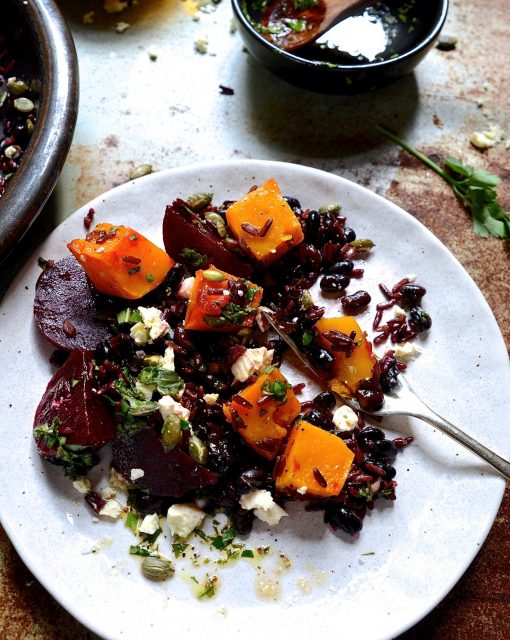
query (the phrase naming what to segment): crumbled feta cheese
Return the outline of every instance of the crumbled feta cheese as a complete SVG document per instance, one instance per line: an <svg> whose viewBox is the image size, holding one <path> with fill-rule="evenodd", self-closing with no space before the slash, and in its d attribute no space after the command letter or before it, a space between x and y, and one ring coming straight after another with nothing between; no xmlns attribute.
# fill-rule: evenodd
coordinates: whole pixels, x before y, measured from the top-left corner
<svg viewBox="0 0 510 640"><path fill-rule="evenodd" d="M493 147L505 138L505 133L498 125L491 125L487 130L480 132L475 131L470 136L469 140L472 145L480 149L485 149Z"/></svg>
<svg viewBox="0 0 510 640"><path fill-rule="evenodd" d="M173 347L166 347L163 357L160 363L160 367L167 370L171 371L175 371L174 352Z"/></svg>
<svg viewBox="0 0 510 640"><path fill-rule="evenodd" d="M332 420L336 430L343 432L351 431L358 423L358 417L356 413L351 408L346 405L337 408L334 413Z"/></svg>
<svg viewBox="0 0 510 640"><path fill-rule="evenodd" d="M124 511L123 507L121 503L114 499L109 499L99 512L99 515L102 516L109 517L113 519L118 519L123 516Z"/></svg>
<svg viewBox="0 0 510 640"><path fill-rule="evenodd" d="M192 289L194 285L195 277L191 276L184 279L181 283L176 293L177 297L188 299L190 298Z"/></svg>
<svg viewBox="0 0 510 640"><path fill-rule="evenodd" d="M137 307L142 317L142 321L136 323L131 327L130 336L134 341L137 346L143 346L154 341L162 336L168 331L169 327L168 323L162 319L161 311L154 307Z"/></svg>
<svg viewBox="0 0 510 640"><path fill-rule="evenodd" d="M307 487L308 486L304 485L295 490L298 491L296 492L302 495L305 495L307 491Z"/></svg>
<svg viewBox="0 0 510 640"><path fill-rule="evenodd" d="M420 356L424 349L410 342L406 342L401 344L396 345L394 350L395 354L395 358L398 360L408 361L416 358Z"/></svg>
<svg viewBox="0 0 510 640"><path fill-rule="evenodd" d="M203 399L208 405L212 405L216 403L218 399L219 395L220 394L214 393L207 393L209 394L204 394Z"/></svg>
<svg viewBox="0 0 510 640"><path fill-rule="evenodd" d="M110 469L109 482L110 486L118 490L123 491L127 491L129 486L128 482L121 473L119 473L116 469L112 468Z"/></svg>
<svg viewBox="0 0 510 640"><path fill-rule="evenodd" d="M138 468L132 468L130 472L130 478L132 482L134 482L139 479L143 477L145 474L143 470Z"/></svg>
<svg viewBox="0 0 510 640"><path fill-rule="evenodd" d="M274 350L269 350L265 347L258 347L260 348L248 349L234 362L231 368L235 381L244 382L252 375L260 372L271 365L274 353Z"/></svg>
<svg viewBox="0 0 510 640"><path fill-rule="evenodd" d="M80 477L76 479L72 482L73 486L79 493L83 494L87 494L91 489L91 483L88 478L84 476L85 477Z"/></svg>
<svg viewBox="0 0 510 640"><path fill-rule="evenodd" d="M163 396L158 402L159 410L164 421L169 415L175 415L188 421L191 412L182 405L174 400L171 396Z"/></svg>
<svg viewBox="0 0 510 640"><path fill-rule="evenodd" d="M240 497L240 504L243 509L254 510L254 515L258 518L271 526L278 524L281 518L288 515L280 506L275 503L270 492L266 490L255 490Z"/></svg>
<svg viewBox="0 0 510 640"><path fill-rule="evenodd" d="M411 283L415 282L416 278L417 278L416 274L409 274L411 275L407 275L406 277L409 283Z"/></svg>
<svg viewBox="0 0 510 640"><path fill-rule="evenodd" d="M116 493L115 489L110 486L109 486L99 489L99 493L105 500L109 500L116 497Z"/></svg>
<svg viewBox="0 0 510 640"><path fill-rule="evenodd" d="M143 322L137 322L131 327L130 332L130 336L134 341L137 346L143 346L147 344L148 340L148 330Z"/></svg>
<svg viewBox="0 0 510 640"><path fill-rule="evenodd" d="M149 332L149 336L150 340L156 340L167 332L169 328L168 323L162 319L162 315L161 311L154 307L137 307L142 317L142 320Z"/></svg>
<svg viewBox="0 0 510 640"><path fill-rule="evenodd" d="M407 315L405 310L403 309L398 305L394 305L393 308L394 312L394 316L397 317L401 316L405 316Z"/></svg>
<svg viewBox="0 0 510 640"><path fill-rule="evenodd" d="M197 527L201 524L206 514L193 504L174 504L168 509L167 518L171 533L180 537L186 537Z"/></svg>
<svg viewBox="0 0 510 640"><path fill-rule="evenodd" d="M139 533L144 533L150 535L154 534L160 527L159 517L158 517L157 513L153 513L145 516L142 522L138 528Z"/></svg>
<svg viewBox="0 0 510 640"><path fill-rule="evenodd" d="M146 400L151 400L152 396L156 389L156 385L149 385L142 383L137 379L135 382L135 390Z"/></svg>

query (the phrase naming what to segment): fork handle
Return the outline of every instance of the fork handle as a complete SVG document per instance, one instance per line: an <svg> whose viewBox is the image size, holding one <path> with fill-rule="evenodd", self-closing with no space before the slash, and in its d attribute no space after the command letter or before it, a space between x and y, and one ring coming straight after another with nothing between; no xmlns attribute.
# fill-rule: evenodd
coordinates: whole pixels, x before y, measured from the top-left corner
<svg viewBox="0 0 510 640"><path fill-rule="evenodd" d="M476 455L484 460L504 477L510 481L510 462L497 454L452 424L428 407L425 403L421 402L422 408L419 414L415 414L415 416L425 421L452 438Z"/></svg>

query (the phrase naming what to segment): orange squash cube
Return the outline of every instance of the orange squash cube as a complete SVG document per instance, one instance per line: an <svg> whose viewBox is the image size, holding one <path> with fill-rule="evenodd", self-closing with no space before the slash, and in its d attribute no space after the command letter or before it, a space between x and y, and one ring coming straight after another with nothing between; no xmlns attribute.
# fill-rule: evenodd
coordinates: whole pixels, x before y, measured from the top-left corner
<svg viewBox="0 0 510 640"><path fill-rule="evenodd" d="M301 406L292 389L285 378L278 369L274 368L268 373L261 374L255 382L244 389L224 407L224 413L227 419L244 440L250 446L261 456L269 460L274 459L279 451L281 443L287 434L287 428L299 414Z"/></svg>
<svg viewBox="0 0 510 640"><path fill-rule="evenodd" d="M168 272L175 262L166 252L136 231L126 226L115 226L109 223L101 223L83 239L75 239L67 245L70 250L84 269L88 277L99 292L109 295L132 300L141 298L161 284Z"/></svg>
<svg viewBox="0 0 510 640"><path fill-rule="evenodd" d="M340 395L353 398L361 381L372 378L376 363L371 344L355 319L349 315L344 317L321 318L315 326L320 335L320 343L334 355L334 361L332 369L328 374L328 385L332 390ZM350 354L331 350L332 344L322 334L335 329L349 336L354 330L356 334L354 341L358 344Z"/></svg>
<svg viewBox="0 0 510 640"><path fill-rule="evenodd" d="M304 238L300 223L284 198L277 183L274 179L270 179L260 187L252 191L230 206L226 213L227 222L234 235L240 244L248 249L255 259L267 266L302 242Z"/></svg>
<svg viewBox="0 0 510 640"><path fill-rule="evenodd" d="M276 491L292 494L298 493L322 497L337 496L342 489L349 473L354 458L354 454L339 437L303 420L299 420L291 430L284 452L277 466L275 474Z"/></svg>
<svg viewBox="0 0 510 640"><path fill-rule="evenodd" d="M211 265L207 270L198 270L196 273L187 308L184 325L186 330L217 331L231 333L237 332L241 329L251 327L254 323L256 312L263 295L263 289L248 281L229 274ZM243 306L232 302L232 292L237 283L241 284L246 292L242 295Z"/></svg>

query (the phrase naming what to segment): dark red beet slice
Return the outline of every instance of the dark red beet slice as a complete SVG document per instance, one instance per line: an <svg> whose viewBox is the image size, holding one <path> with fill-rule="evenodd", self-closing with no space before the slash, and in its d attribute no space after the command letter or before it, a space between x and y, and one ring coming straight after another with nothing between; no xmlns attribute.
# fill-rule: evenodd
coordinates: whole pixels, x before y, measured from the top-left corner
<svg viewBox="0 0 510 640"><path fill-rule="evenodd" d="M207 261L199 267L204 268L211 264L233 275L241 277L249 277L253 271L253 267L248 260L234 253L224 245L221 239L205 226L198 215L190 211L184 201L177 199L172 204L167 206L163 222L163 238L166 251L176 261L183 262L182 251L186 248L190 248L203 255L207 256Z"/></svg>
<svg viewBox="0 0 510 640"><path fill-rule="evenodd" d="M34 428L42 424L51 425L56 417L59 421L58 436L66 436L66 445L82 445L96 451L116 435L116 428L112 417L105 403L93 390L98 386L94 377L93 351L73 350L65 362L52 377L37 408L34 420ZM56 457L56 450L50 448L43 438L35 436L39 452L43 457L50 459Z"/></svg>
<svg viewBox="0 0 510 640"><path fill-rule="evenodd" d="M41 332L51 343L60 348L69 351L73 349L94 349L99 342L109 337L108 322L98 317L100 297L94 293L83 269L73 256L49 264L42 272L37 280L34 304L34 314L37 325Z"/></svg>
<svg viewBox="0 0 510 640"><path fill-rule="evenodd" d="M113 466L128 479L132 469L142 469L145 475L136 482L138 487L149 490L151 494L159 496L180 497L193 490L217 483L217 477L207 469L194 461L190 456L180 449L175 449L165 453L160 437L155 430L149 428L137 432L128 440L117 438L113 444Z"/></svg>

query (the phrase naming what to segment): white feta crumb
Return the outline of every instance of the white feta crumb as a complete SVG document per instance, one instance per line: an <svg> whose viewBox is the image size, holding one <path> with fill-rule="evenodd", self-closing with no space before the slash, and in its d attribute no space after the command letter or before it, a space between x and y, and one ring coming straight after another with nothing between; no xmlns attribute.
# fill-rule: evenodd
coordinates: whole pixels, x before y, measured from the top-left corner
<svg viewBox="0 0 510 640"><path fill-rule="evenodd" d="M105 500L109 500L116 497L116 493L115 489L110 486L107 486L103 488L99 489L99 493Z"/></svg>
<svg viewBox="0 0 510 640"><path fill-rule="evenodd" d="M296 490L298 494L304 495L307 493L307 489L308 489L306 485L303 485Z"/></svg>
<svg viewBox="0 0 510 640"><path fill-rule="evenodd" d="M153 394L156 390L156 385L149 385L142 383L137 379L135 382L135 390L146 400L151 400Z"/></svg>
<svg viewBox="0 0 510 640"><path fill-rule="evenodd" d="M271 526L278 524L281 518L288 515L280 506L275 503L270 492L266 490L255 490L240 497L240 504L243 509L253 510L256 517Z"/></svg>
<svg viewBox="0 0 510 640"><path fill-rule="evenodd" d="M485 149L493 147L506 138L504 131L498 125L490 125L488 129L480 132L476 131L471 134L469 140L472 145L480 149Z"/></svg>
<svg viewBox="0 0 510 640"><path fill-rule="evenodd" d="M193 289L195 278L191 276L184 279L181 283L176 293L177 297L188 299L190 298L192 289Z"/></svg>
<svg viewBox="0 0 510 640"><path fill-rule="evenodd" d="M128 482L121 473L119 473L116 469L112 468L110 469L109 482L110 486L120 491L127 491L129 486Z"/></svg>
<svg viewBox="0 0 510 640"><path fill-rule="evenodd" d="M123 21L119 21L115 26L115 30L118 34L122 34L123 33L130 28L131 25L128 23Z"/></svg>
<svg viewBox="0 0 510 640"><path fill-rule="evenodd" d="M187 537L193 530L201 524L206 514L196 506L193 504L173 504L168 510L167 515L167 519L172 535L176 535L183 538Z"/></svg>
<svg viewBox="0 0 510 640"><path fill-rule="evenodd" d="M332 420L336 430L338 431L345 432L352 431L358 423L358 417L356 413L349 407L346 404L337 408L334 413Z"/></svg>
<svg viewBox="0 0 510 640"><path fill-rule="evenodd" d="M395 354L395 358L398 360L408 361L416 358L420 356L424 349L410 342L406 342L401 344L396 345L394 350Z"/></svg>
<svg viewBox="0 0 510 640"><path fill-rule="evenodd" d="M159 517L157 513L153 513L145 516L142 522L138 528L139 533L144 533L150 535L154 534L160 527Z"/></svg>
<svg viewBox="0 0 510 640"><path fill-rule="evenodd" d="M83 476L84 477L79 477L72 482L73 487L81 494L87 494L91 489L91 482L87 477Z"/></svg>
<svg viewBox="0 0 510 640"><path fill-rule="evenodd" d="M123 506L121 503L114 499L109 499L99 512L100 516L108 517L114 519L118 519L123 516L124 511Z"/></svg>
<svg viewBox="0 0 510 640"><path fill-rule="evenodd" d="M130 472L130 478L132 482L134 482L139 479L143 477L145 475L143 470L139 468L132 468Z"/></svg>
<svg viewBox="0 0 510 640"><path fill-rule="evenodd" d="M147 343L149 338L148 335L148 330L143 322L137 322L131 327L130 332L130 336L134 341L137 346L145 346Z"/></svg>
<svg viewBox="0 0 510 640"><path fill-rule="evenodd" d="M204 37L197 38L194 43L194 47L197 52L201 54L206 54L208 50L208 46L209 42L207 36L202 36Z"/></svg>
<svg viewBox="0 0 510 640"><path fill-rule="evenodd" d="M393 308L394 312L394 316L397 317L401 316L405 316L407 315L405 310L398 305L394 305Z"/></svg>
<svg viewBox="0 0 510 640"><path fill-rule="evenodd" d="M234 379L240 382L244 382L252 375L260 372L271 365L274 353L273 349L269 350L265 347L258 347L260 348L248 349L234 362L231 368Z"/></svg>
<svg viewBox="0 0 510 640"><path fill-rule="evenodd" d="M175 415L180 418L188 420L191 412L182 405L176 401L170 396L163 396L158 402L159 410L164 421L169 415Z"/></svg>
<svg viewBox="0 0 510 640"><path fill-rule="evenodd" d="M86 25L89 25L94 23L95 13L94 11L90 11L82 15L82 23Z"/></svg>
<svg viewBox="0 0 510 640"><path fill-rule="evenodd" d="M171 371L175 371L175 363L174 359L175 359L174 351L172 347L166 347L163 357L160 363L160 367L167 370Z"/></svg>
<svg viewBox="0 0 510 640"><path fill-rule="evenodd" d="M216 403L218 399L219 395L220 394L214 393L206 393L208 394L204 394L203 399L208 405L212 405Z"/></svg>
<svg viewBox="0 0 510 640"><path fill-rule="evenodd" d="M150 341L155 340L164 335L169 330L169 325L166 321L162 320L162 314L160 310L154 307L138 307L138 311L141 313L143 323L148 329Z"/></svg>
<svg viewBox="0 0 510 640"><path fill-rule="evenodd" d="M416 274L409 274L411 275L407 275L406 277L409 283L411 283L415 282L416 278L417 278Z"/></svg>

